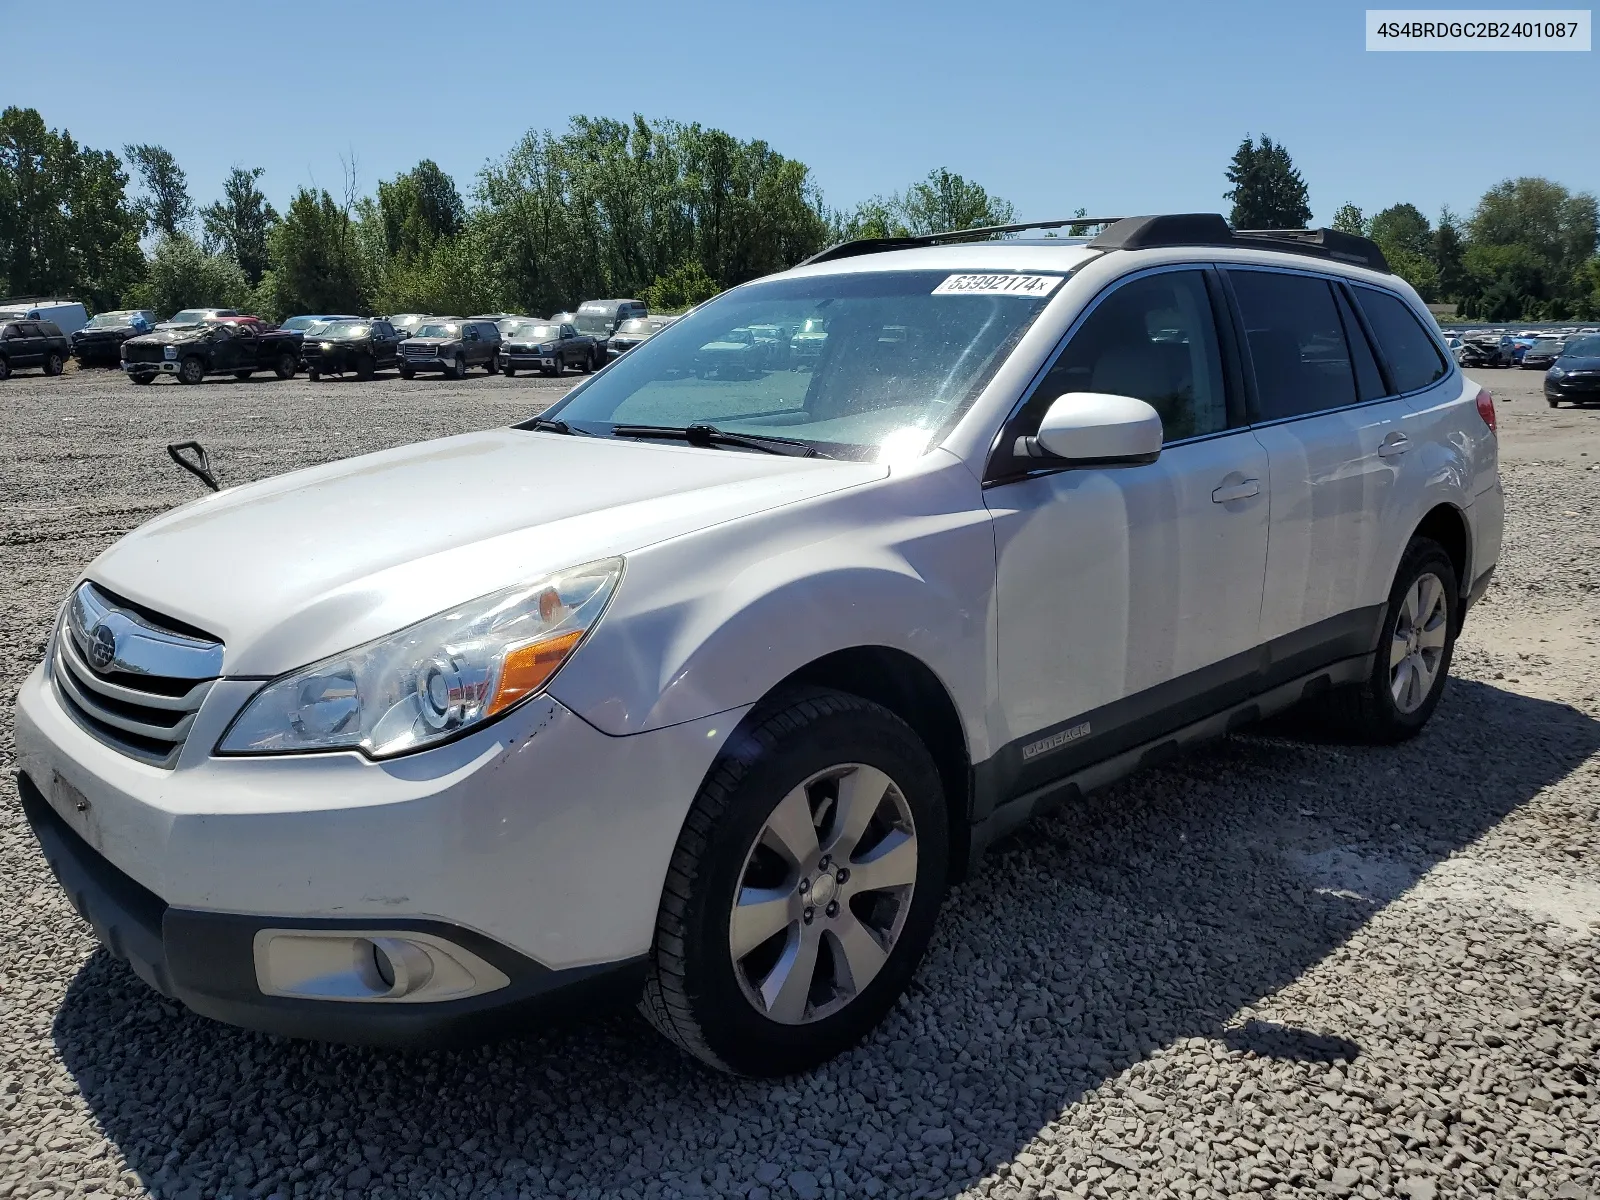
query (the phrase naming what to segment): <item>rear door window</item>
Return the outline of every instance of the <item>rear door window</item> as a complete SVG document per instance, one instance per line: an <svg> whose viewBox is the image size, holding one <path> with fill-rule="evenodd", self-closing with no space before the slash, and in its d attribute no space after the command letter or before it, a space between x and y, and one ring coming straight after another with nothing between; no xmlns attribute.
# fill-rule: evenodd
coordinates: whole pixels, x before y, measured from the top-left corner
<svg viewBox="0 0 1600 1200"><path fill-rule="evenodd" d="M1358 400L1354 370L1331 283L1319 277L1230 267L1228 273L1242 318L1255 377L1260 421L1271 421L1307 415L1353 404Z"/></svg>
<svg viewBox="0 0 1600 1200"><path fill-rule="evenodd" d="M1379 366L1362 325L1342 290L1336 287L1335 292L1341 319L1345 329L1356 380L1358 396L1363 402L1382 398L1388 394Z"/></svg>
<svg viewBox="0 0 1600 1200"><path fill-rule="evenodd" d="M1379 348L1385 358L1396 393L1407 393L1427 387L1445 376L1449 371L1435 340L1408 305L1398 297L1372 288L1356 286L1353 290L1377 340Z"/></svg>

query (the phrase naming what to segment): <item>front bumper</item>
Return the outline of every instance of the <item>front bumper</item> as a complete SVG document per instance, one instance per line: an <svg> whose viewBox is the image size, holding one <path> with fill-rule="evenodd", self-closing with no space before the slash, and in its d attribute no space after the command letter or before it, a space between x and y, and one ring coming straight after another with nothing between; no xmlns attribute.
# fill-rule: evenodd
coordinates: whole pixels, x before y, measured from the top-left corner
<svg viewBox="0 0 1600 1200"><path fill-rule="evenodd" d="M474 1041L527 1029L538 1023L636 997L644 984L645 958L554 971L474 932L434 921L396 920L357 922L252 916L181 909L168 905L117 868L85 842L50 805L28 774L18 778L24 813L59 883L107 951L124 960L153 989L198 1013L231 1024L286 1036L332 1041L405 1046ZM256 935L267 929L330 930L373 927L432 934L489 962L509 981L498 989L462 999L410 1004L314 1000L265 994L258 981Z"/></svg>
<svg viewBox="0 0 1600 1200"><path fill-rule="evenodd" d="M260 683L225 679L212 686L172 770L146 765L113 749L72 721L42 666L24 680L15 709L17 761L35 830L63 884L111 951L128 959L148 982L206 1016L256 1028L340 1040L429 1040L506 1008L520 1018L573 987L584 997L603 980L636 982L635 965L649 951L668 863L690 803L739 711L625 738L603 734L549 696L536 697L483 730L432 750L380 763L354 753L214 758L210 748ZM508 986L470 998L404 1003L388 999L314 1000L268 996L245 961L259 929L331 928L430 931L488 961L510 979Z"/></svg>
<svg viewBox="0 0 1600 1200"><path fill-rule="evenodd" d="M1546 397L1577 402L1600 402L1600 376L1591 377L1585 376L1574 377L1568 376L1558 380L1551 380L1547 378L1544 382L1544 393Z"/></svg>
<svg viewBox="0 0 1600 1200"><path fill-rule="evenodd" d="M175 360L163 360L155 362L132 362L124 360L121 364L123 370L129 374L157 374L162 373L177 374L180 366L179 362Z"/></svg>
<svg viewBox="0 0 1600 1200"><path fill-rule="evenodd" d="M514 368L532 368L553 369L557 363L557 356L515 351L501 351L501 359L503 364Z"/></svg>

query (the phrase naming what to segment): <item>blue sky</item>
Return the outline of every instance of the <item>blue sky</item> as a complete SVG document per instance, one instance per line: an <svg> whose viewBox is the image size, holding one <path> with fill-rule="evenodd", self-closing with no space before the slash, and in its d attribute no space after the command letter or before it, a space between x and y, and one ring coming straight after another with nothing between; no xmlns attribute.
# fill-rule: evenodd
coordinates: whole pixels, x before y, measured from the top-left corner
<svg viewBox="0 0 1600 1200"><path fill-rule="evenodd" d="M1543 173L1574 189L1600 191L1600 63L1594 54L1365 52L1362 5L1347 3L1015 3L995 7L937 2L538 4L361 4L129 6L79 3L47 53L8 53L0 77L0 104L30 106L92 147L154 141L175 152L200 203L214 198L230 165L264 166L263 188L279 207L301 183L340 189L342 156L356 155L363 190L431 156L467 191L483 163L504 154L528 128L562 128L572 114L667 117L721 127L808 163L829 204L842 208L947 166L1013 202L1021 218L1162 211L1224 211L1225 164L1244 134L1265 132L1287 145L1307 180L1317 221L1326 223L1347 199L1369 212L1404 199L1434 216L1443 203L1465 211L1488 186L1505 177ZM0 28L39 28L40 6L0 0Z"/></svg>

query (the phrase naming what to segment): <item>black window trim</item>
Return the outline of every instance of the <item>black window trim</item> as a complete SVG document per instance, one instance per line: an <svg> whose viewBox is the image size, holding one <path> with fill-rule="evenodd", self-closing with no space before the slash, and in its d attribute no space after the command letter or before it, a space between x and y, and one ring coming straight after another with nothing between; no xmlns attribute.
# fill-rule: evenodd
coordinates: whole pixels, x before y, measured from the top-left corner
<svg viewBox="0 0 1600 1200"><path fill-rule="evenodd" d="M1180 447L1236 434L1250 429L1243 397L1235 389L1249 376L1249 372L1238 373L1242 364L1232 328L1223 327L1234 318L1226 308L1218 308L1222 300L1222 282L1213 263L1193 261L1158 265L1127 273L1110 281L1094 295L1059 338L1057 344L1012 405L993 440L986 457L981 486L984 490L1073 470L1104 469L1042 462L1023 471L1003 471L997 463L1006 445L1016 440L1010 432L1021 411L1042 383L1081 327L1107 297L1127 284L1154 275L1184 271L1200 272L1210 305L1219 344L1228 425L1224 429L1164 443L1161 453Z"/></svg>
<svg viewBox="0 0 1600 1200"><path fill-rule="evenodd" d="M1392 392L1373 399L1269 420L1261 420L1259 402L1255 386L1253 362L1249 360L1241 309L1228 277L1229 272L1238 270L1306 276L1333 285L1370 287L1393 296L1415 315L1415 311L1402 295L1392 289L1350 280L1342 276L1269 264L1245 264L1228 262L1214 265L1220 267L1241 344L1241 356L1250 367L1245 374L1251 419L1250 427L1265 428L1405 399L1439 387L1452 379L1458 368L1450 354L1443 355L1447 368L1445 374L1422 388L1402 393ZM1382 353L1356 297L1347 294L1347 300L1358 321L1380 371L1386 390L1395 386L1387 359Z"/></svg>
<svg viewBox="0 0 1600 1200"><path fill-rule="evenodd" d="M1435 388L1449 380L1460 368L1447 346L1441 345L1436 322L1421 320L1413 307L1404 296L1390 288L1382 288L1359 281L1342 280L1346 287L1350 303L1365 331L1371 348L1385 379L1385 386L1391 389L1395 386L1393 369L1372 326L1360 304L1355 288L1364 287L1385 294L1396 300L1411 314L1428 338L1445 369L1444 374L1422 387L1406 392L1395 392L1387 399L1403 399Z"/></svg>

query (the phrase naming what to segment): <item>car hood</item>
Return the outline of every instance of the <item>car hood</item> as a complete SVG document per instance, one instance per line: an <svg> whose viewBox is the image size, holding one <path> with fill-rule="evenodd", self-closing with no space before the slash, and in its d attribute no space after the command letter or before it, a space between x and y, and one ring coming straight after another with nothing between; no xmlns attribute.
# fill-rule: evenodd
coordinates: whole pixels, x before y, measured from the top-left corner
<svg viewBox="0 0 1600 1200"><path fill-rule="evenodd" d="M195 341L203 339L208 330L184 326L173 328L156 330L127 340L150 344L165 344Z"/></svg>
<svg viewBox="0 0 1600 1200"><path fill-rule="evenodd" d="M94 561L85 576L136 603L213 634L225 643L224 672L236 676L272 676L386 634L466 600L573 565L621 554L721 522L882 478L888 469L874 464L498 429L395 448L240 486L175 509L127 535Z"/></svg>

